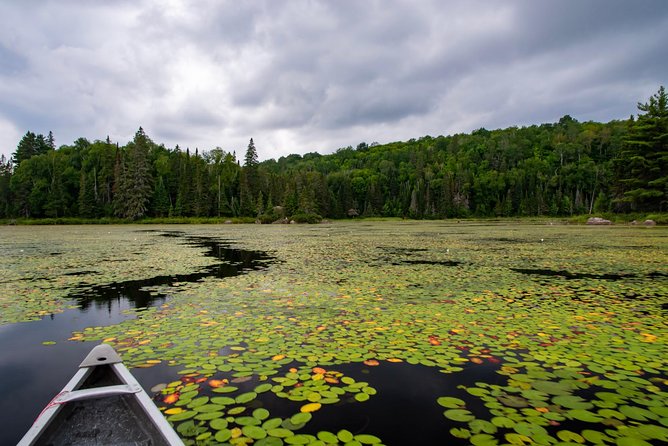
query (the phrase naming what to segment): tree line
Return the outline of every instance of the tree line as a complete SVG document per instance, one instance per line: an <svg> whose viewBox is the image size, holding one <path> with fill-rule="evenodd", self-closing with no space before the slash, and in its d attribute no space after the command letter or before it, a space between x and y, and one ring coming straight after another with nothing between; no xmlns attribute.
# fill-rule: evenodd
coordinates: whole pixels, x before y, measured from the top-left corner
<svg viewBox="0 0 668 446"><path fill-rule="evenodd" d="M84 138L56 148L52 132L45 136L29 132L21 139L11 159L0 158L0 218L80 217L85 218L115 217L131 219L146 217L253 217L265 222L297 216L308 219L365 216L403 217L420 219L501 216L556 216L608 212L668 212L668 103L663 86L645 103L638 103L638 116L606 123L580 122L566 115L556 123L492 130L480 129L467 134L421 138L381 145L361 143L326 155L310 153L259 162L255 143L251 138L242 160L219 147L205 151L166 147L152 141L142 128L123 146L108 139L91 142Z"/></svg>

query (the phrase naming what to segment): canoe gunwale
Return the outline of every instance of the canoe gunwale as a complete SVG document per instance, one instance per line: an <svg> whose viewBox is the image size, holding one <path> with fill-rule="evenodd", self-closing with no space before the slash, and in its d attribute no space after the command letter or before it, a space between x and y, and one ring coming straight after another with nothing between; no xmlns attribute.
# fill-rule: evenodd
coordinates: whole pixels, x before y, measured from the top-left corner
<svg viewBox="0 0 668 446"><path fill-rule="evenodd" d="M101 344L93 349L80 365L78 370L65 386L42 411L17 446L31 446L37 444L42 436L56 419L66 405L80 400L112 397L122 395L127 395L134 399L141 408L141 412L145 415L163 438L158 439L164 444L171 446L183 446L183 442L127 368L121 361L117 353L108 344ZM123 384L89 388L91 389L79 389L98 366L109 367Z"/></svg>
<svg viewBox="0 0 668 446"><path fill-rule="evenodd" d="M61 404L76 401L95 398L100 398L117 395L132 394L142 391L141 387L137 385L127 384L122 385L108 386L73 391L69 392L61 392L52 402L52 404Z"/></svg>

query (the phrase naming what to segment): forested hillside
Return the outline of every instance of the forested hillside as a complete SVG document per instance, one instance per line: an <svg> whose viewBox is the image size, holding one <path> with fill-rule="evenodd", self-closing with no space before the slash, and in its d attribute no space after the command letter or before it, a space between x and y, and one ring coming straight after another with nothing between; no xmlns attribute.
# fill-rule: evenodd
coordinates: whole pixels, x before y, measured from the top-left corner
<svg viewBox="0 0 668 446"><path fill-rule="evenodd" d="M28 131L19 144L11 160L0 158L0 217L72 217L93 218L111 216L134 219L149 216L250 216L269 222L286 216L315 214L332 219L359 216L387 216L417 218L438 218L480 216L558 216L599 212L668 211L668 103L663 87L645 103L638 103L639 115L628 120L605 123L579 122L566 115L558 123L493 130L478 129L470 134L421 138L381 145L361 143L326 155L312 153L259 162L252 138L242 159L219 148L208 150L169 148L152 141L140 127L133 140L122 146L108 139L91 142L82 138L56 149L52 133L45 137Z"/></svg>

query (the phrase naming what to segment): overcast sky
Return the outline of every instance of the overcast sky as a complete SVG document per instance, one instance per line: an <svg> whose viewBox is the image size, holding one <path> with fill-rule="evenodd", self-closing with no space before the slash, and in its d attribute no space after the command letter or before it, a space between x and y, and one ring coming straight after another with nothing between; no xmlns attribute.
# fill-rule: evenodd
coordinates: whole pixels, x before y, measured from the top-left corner
<svg viewBox="0 0 668 446"><path fill-rule="evenodd" d="M567 113L580 121L591 120L605 122L637 113L636 105L668 83L668 1L664 0L428 1L307 0L227 1L132 0L122 1L63 0L9 0L0 2L0 152L9 156L26 130L45 134L53 130L57 145L70 144L79 136L91 140L107 138L125 145L140 125L156 143L209 150L217 146L242 156L252 136L261 159L314 151L325 153L361 142L385 142L471 131L481 127L490 129L554 122Z"/></svg>

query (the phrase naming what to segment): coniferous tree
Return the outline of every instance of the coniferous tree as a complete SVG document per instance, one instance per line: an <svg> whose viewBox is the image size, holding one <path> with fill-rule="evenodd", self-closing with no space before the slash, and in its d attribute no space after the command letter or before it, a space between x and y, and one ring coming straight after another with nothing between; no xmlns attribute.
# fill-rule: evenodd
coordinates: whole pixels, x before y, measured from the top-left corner
<svg viewBox="0 0 668 446"><path fill-rule="evenodd" d="M33 156L38 154L38 148L37 135L29 130L22 138L18 144L17 148L12 157L12 161L15 166L19 166L22 161L30 158Z"/></svg>
<svg viewBox="0 0 668 446"><path fill-rule="evenodd" d="M618 161L619 177L619 184L622 195L617 201L630 204L631 208L635 210L652 211L665 211L668 207L668 97L662 85L658 92L651 97L647 103L638 103L638 108L642 113L638 115L637 120L630 120L629 137L625 142L624 148Z"/></svg>
<svg viewBox="0 0 668 446"><path fill-rule="evenodd" d="M189 149L187 148L185 153L179 153L178 174L178 188L175 205L173 211L173 215L178 216L191 216L192 177L191 160Z"/></svg>
<svg viewBox="0 0 668 446"><path fill-rule="evenodd" d="M7 159L4 155L0 155L0 218L5 218L11 216L11 208L12 200L10 187L12 171L12 166L11 161Z"/></svg>
<svg viewBox="0 0 668 446"><path fill-rule="evenodd" d="M85 218L94 218L99 216L97 202L95 196L95 191L94 180L92 180L90 175L82 171L81 173L79 194L78 199L78 216Z"/></svg>
<svg viewBox="0 0 668 446"><path fill-rule="evenodd" d="M128 144L126 148L126 155L123 161L120 175L119 196L116 200L116 211L117 215L124 218L135 219L140 218L146 215L152 192L152 178L149 160L149 152L152 143L141 127L136 133L133 141Z"/></svg>
<svg viewBox="0 0 668 446"><path fill-rule="evenodd" d="M244 215L255 215L256 208L255 199L259 190L258 179L258 158L257 151L255 147L253 139L251 137L244 159L244 165L242 171L241 197L241 210Z"/></svg>
<svg viewBox="0 0 668 446"><path fill-rule="evenodd" d="M153 214L158 217L164 217L169 215L170 205L169 196L162 177L161 175L156 182L155 190L153 194L152 203Z"/></svg>
<svg viewBox="0 0 668 446"><path fill-rule="evenodd" d="M47 146L49 150L55 150L56 148L55 143L55 139L53 134L50 130L46 138L46 146Z"/></svg>

